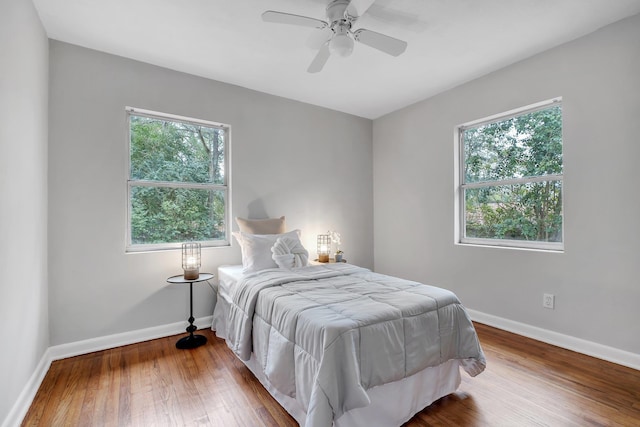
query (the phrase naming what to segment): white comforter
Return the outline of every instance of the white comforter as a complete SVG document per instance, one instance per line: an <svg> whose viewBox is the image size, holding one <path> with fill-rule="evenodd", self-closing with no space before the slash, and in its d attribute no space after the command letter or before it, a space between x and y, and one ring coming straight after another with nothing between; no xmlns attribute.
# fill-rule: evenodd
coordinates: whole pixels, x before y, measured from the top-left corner
<svg viewBox="0 0 640 427"><path fill-rule="evenodd" d="M427 367L438 365L450 359L459 359L467 373L474 377L485 369L485 359L470 319L456 296L450 291L372 272L365 269L346 264L329 264L292 269L269 269L247 276L234 288L228 322L228 344L242 360L249 360L252 350L269 380L279 391L296 399L307 409L306 427L328 427L346 411L370 404L366 389L405 378Z"/></svg>

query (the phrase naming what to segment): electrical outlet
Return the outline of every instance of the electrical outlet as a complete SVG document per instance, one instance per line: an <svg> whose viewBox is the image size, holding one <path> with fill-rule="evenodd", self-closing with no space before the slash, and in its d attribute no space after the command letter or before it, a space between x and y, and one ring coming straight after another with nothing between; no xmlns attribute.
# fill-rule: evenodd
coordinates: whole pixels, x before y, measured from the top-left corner
<svg viewBox="0 0 640 427"><path fill-rule="evenodd" d="M554 306L555 298L553 294L549 294L545 293L544 295L543 293L543 307L546 308L550 309L554 309Z"/></svg>

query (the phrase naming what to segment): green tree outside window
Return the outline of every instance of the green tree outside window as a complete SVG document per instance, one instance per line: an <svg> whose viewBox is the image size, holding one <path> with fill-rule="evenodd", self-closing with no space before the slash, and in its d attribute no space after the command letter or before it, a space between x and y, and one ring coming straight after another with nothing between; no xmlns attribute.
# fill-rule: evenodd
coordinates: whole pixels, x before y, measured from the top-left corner
<svg viewBox="0 0 640 427"><path fill-rule="evenodd" d="M517 241L561 243L563 239L562 190L563 157L562 142L562 106L557 104L548 107L472 127L463 127L460 132L464 161L462 184L464 215L464 239L491 239Z"/></svg>
<svg viewBox="0 0 640 427"><path fill-rule="evenodd" d="M130 158L129 191L130 246L178 243L186 241L219 242L228 240L226 218L227 207L226 146L228 131L227 127L172 119L133 112L129 112Z"/></svg>

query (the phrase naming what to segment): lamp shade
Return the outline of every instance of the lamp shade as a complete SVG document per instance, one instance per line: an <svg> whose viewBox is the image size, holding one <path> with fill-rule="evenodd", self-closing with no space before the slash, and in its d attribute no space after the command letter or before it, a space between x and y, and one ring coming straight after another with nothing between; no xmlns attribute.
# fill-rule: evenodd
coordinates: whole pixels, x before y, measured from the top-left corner
<svg viewBox="0 0 640 427"><path fill-rule="evenodd" d="M329 256L331 248L331 236L327 234L322 234L317 236L317 244L318 262L329 262Z"/></svg>
<svg viewBox="0 0 640 427"><path fill-rule="evenodd" d="M193 280L199 278L199 269L201 265L201 247L200 243L188 242L190 243L182 243L182 267L184 271L184 276L185 280Z"/></svg>
<svg viewBox="0 0 640 427"><path fill-rule="evenodd" d="M332 38L329 44L329 48L332 54L336 54L342 57L348 57L352 53L354 45L353 39L345 32L337 34Z"/></svg>

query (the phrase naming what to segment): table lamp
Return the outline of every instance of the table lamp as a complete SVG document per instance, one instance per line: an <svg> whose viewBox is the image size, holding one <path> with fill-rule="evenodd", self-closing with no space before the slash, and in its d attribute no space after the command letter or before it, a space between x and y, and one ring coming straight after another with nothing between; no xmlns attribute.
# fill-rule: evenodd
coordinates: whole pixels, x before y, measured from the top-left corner
<svg viewBox="0 0 640 427"><path fill-rule="evenodd" d="M331 248L331 236L327 234L317 235L317 245L318 261L324 263L329 262L329 256Z"/></svg>
<svg viewBox="0 0 640 427"><path fill-rule="evenodd" d="M182 267L184 271L184 280L193 280L199 278L199 269L201 265L201 247L200 243L188 242L190 243L182 243Z"/></svg>

